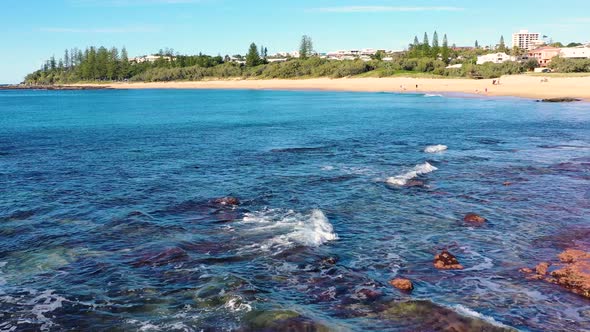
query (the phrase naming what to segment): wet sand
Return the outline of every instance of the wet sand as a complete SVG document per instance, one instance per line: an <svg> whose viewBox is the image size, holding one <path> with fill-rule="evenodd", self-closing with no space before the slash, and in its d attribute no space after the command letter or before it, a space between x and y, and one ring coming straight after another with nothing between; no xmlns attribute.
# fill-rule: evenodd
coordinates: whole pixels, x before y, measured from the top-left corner
<svg viewBox="0 0 590 332"><path fill-rule="evenodd" d="M447 93L472 94L486 96L508 96L539 99L569 97L590 100L590 77L550 77L547 82L542 82L543 77L523 75L501 77L499 85L494 85L492 79L479 80L461 79L405 78L401 77L389 78L355 78L333 79L325 78L293 80L219 80L139 83L116 83L106 84L108 88L123 89L260 89L293 90L314 90L378 92L433 93Z"/></svg>

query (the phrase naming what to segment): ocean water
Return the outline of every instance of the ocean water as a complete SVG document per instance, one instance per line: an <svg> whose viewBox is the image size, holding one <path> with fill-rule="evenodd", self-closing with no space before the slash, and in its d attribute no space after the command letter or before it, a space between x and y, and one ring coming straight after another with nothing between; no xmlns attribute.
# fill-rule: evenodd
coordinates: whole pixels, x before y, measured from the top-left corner
<svg viewBox="0 0 590 332"><path fill-rule="evenodd" d="M133 91L0 91L0 331L122 330L129 331L274 330L337 330L442 331L458 325L463 330L590 331L590 301L552 284L526 280L518 269L552 259L571 243L586 240L590 226L590 104L546 104L515 98L493 99L412 94L256 91L137 90ZM447 247L466 268L461 271L438 271L432 266L433 255ZM401 293L387 284L397 276L411 279L416 287L412 293ZM471 211L489 219L481 228L465 225L461 218ZM240 206L217 204L214 199L227 196L238 197ZM424 186L404 186L422 180Z"/></svg>

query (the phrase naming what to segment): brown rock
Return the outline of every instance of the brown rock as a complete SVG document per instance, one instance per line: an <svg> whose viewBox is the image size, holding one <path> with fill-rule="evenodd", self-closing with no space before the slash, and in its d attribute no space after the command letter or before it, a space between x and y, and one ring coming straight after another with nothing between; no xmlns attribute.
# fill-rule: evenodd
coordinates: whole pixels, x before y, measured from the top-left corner
<svg viewBox="0 0 590 332"><path fill-rule="evenodd" d="M518 271L526 275L526 279L529 280L541 280L545 278L545 277L546 276L537 274L533 269L527 268L522 268Z"/></svg>
<svg viewBox="0 0 590 332"><path fill-rule="evenodd" d="M547 275L548 269L550 265L550 264L546 262L542 262L535 267L535 271L537 274L538 275L543 276Z"/></svg>
<svg viewBox="0 0 590 332"><path fill-rule="evenodd" d="M391 286L403 291L412 291L414 287L413 288L413 284L410 280L401 278L397 278L397 279L392 280L389 282Z"/></svg>
<svg viewBox="0 0 590 332"><path fill-rule="evenodd" d="M561 253L558 257L562 263L574 263L581 260L590 259L590 253L585 252L585 251L573 249L569 249Z"/></svg>
<svg viewBox="0 0 590 332"><path fill-rule="evenodd" d="M486 222L487 220L484 218L478 215L473 213L469 213L464 217L464 221L468 223L482 224Z"/></svg>
<svg viewBox="0 0 590 332"><path fill-rule="evenodd" d="M224 198L219 198L214 200L213 203L220 205L227 206L235 206L240 205L240 202L238 198L234 197L222 197Z"/></svg>
<svg viewBox="0 0 590 332"><path fill-rule="evenodd" d="M442 252L435 256L433 263L434 263L435 268L440 269L448 270L457 269L463 269L463 267L459 262L455 256L450 253L446 250L443 250Z"/></svg>
<svg viewBox="0 0 590 332"><path fill-rule="evenodd" d="M505 186L511 186L512 184L512 182L507 181L502 184Z"/></svg>
<svg viewBox="0 0 590 332"><path fill-rule="evenodd" d="M338 262L338 258L336 257L325 257L327 258L323 258L320 263L323 265L334 265Z"/></svg>
<svg viewBox="0 0 590 332"><path fill-rule="evenodd" d="M568 249L557 256L562 263L558 264L561 268L552 272L548 276L548 270L550 263L542 262L534 269L536 274L532 275L533 271L530 269L522 269L520 271L528 274L527 279L541 280L561 286L570 291L585 297L590 298L590 250Z"/></svg>
<svg viewBox="0 0 590 332"><path fill-rule="evenodd" d="M547 281L557 284L565 288L574 293L590 298L590 252L587 252L579 250L573 250L569 249L558 256L564 262L566 262L564 267L551 273L551 276L555 279L548 279Z"/></svg>

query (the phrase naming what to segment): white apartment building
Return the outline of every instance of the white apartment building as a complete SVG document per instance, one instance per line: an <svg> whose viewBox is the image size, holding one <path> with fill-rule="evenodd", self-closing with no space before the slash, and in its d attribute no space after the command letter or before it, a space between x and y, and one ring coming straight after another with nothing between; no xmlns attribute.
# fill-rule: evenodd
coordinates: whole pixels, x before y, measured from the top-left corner
<svg viewBox="0 0 590 332"><path fill-rule="evenodd" d="M512 35L512 46L515 47L526 50L531 50L535 48L538 43L540 39L540 33L532 33L527 30L522 30Z"/></svg>
<svg viewBox="0 0 590 332"><path fill-rule="evenodd" d="M488 54L480 56L477 57L477 63L478 65L490 62L497 64L506 62L507 61L515 61L518 59L514 56L510 56L505 53L501 52L498 53Z"/></svg>

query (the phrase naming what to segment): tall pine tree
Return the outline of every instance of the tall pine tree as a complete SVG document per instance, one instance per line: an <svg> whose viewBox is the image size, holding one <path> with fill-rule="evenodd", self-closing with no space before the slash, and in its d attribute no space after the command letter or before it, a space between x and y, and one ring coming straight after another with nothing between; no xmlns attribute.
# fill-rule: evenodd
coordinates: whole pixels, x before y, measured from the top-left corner
<svg viewBox="0 0 590 332"><path fill-rule="evenodd" d="M501 52L506 52L506 48L504 39L503 35L502 35L499 42L498 49Z"/></svg>
<svg viewBox="0 0 590 332"><path fill-rule="evenodd" d="M449 49L447 36L448 35L444 34L442 47L441 52L441 56L443 61L448 64L450 61L450 49Z"/></svg>
<svg viewBox="0 0 590 332"><path fill-rule="evenodd" d="M246 56L246 65L250 67L258 66L261 62L261 60L259 52L257 47L255 43L252 43Z"/></svg>
<svg viewBox="0 0 590 332"><path fill-rule="evenodd" d="M306 59L313 54L313 45L311 37L304 35L301 40L300 44L300 48L299 52L301 60L302 59Z"/></svg>
<svg viewBox="0 0 590 332"><path fill-rule="evenodd" d="M120 60L120 66L119 70L118 77L120 80L129 78L130 76L130 65L127 51L125 47L123 47L121 51Z"/></svg>
<svg viewBox="0 0 590 332"><path fill-rule="evenodd" d="M440 51L438 34L437 31L434 31L432 40L432 44L431 55L435 58L437 58L439 54Z"/></svg>

